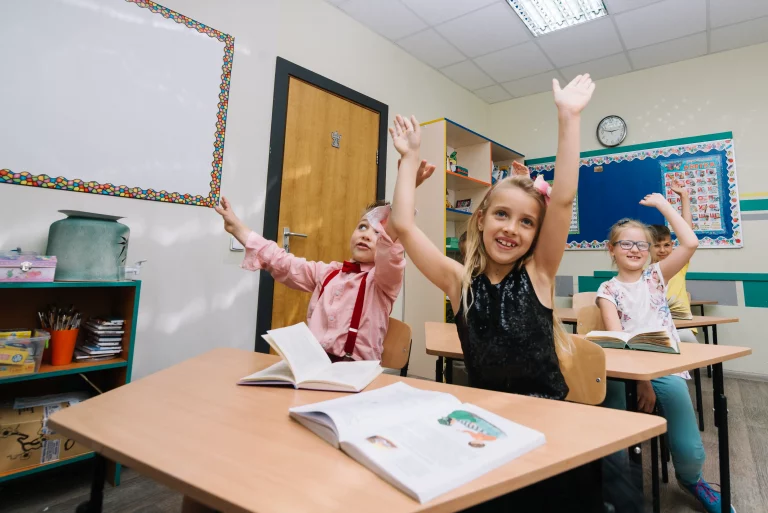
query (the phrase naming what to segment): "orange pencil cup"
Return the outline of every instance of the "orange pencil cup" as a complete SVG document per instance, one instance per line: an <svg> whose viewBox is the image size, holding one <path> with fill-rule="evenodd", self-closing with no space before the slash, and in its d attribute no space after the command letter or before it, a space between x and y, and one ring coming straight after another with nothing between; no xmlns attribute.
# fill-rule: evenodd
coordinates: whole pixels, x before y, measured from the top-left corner
<svg viewBox="0 0 768 513"><path fill-rule="evenodd" d="M72 360L79 330L77 329L69 330L55 330L51 331L51 365L56 366L69 365Z"/></svg>

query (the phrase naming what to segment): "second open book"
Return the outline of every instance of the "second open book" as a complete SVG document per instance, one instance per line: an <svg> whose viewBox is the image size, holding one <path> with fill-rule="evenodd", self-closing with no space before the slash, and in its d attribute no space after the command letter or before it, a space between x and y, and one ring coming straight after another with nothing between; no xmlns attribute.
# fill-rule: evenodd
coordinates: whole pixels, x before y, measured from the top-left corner
<svg viewBox="0 0 768 513"><path fill-rule="evenodd" d="M382 372L379 361L332 362L305 323L268 331L263 337L283 360L269 367L241 379L237 384L246 385L292 385L297 388L349 392L360 392Z"/></svg>
<svg viewBox="0 0 768 513"><path fill-rule="evenodd" d="M661 328L655 330L631 332L605 331L592 331L586 334L586 338L590 341L599 345L604 348L628 349L679 354L680 352L678 343L670 337L666 329Z"/></svg>

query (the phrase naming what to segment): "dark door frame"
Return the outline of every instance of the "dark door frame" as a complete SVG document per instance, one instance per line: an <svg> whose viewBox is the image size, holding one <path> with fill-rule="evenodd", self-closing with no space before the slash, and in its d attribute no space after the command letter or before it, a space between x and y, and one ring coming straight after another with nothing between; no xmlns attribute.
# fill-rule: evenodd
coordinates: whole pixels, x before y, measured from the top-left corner
<svg viewBox="0 0 768 513"><path fill-rule="evenodd" d="M279 243L278 238L279 229L278 225L282 179L282 173L288 100L289 77L294 77L379 113L380 117L378 151L376 199L383 199L385 194L387 145L388 106L367 96L277 56L276 65L269 156L264 222L262 233L265 238ZM262 337L271 327L274 280L268 272L261 270L258 298L255 351L268 353L269 347Z"/></svg>

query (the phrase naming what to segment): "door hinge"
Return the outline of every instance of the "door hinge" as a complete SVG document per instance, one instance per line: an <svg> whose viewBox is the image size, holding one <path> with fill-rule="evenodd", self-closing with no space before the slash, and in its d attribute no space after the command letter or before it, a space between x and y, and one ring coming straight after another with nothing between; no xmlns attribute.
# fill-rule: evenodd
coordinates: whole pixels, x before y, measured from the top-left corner
<svg viewBox="0 0 768 513"><path fill-rule="evenodd" d="M376 165L380 164L379 163L379 152L377 149L376 154Z"/></svg>

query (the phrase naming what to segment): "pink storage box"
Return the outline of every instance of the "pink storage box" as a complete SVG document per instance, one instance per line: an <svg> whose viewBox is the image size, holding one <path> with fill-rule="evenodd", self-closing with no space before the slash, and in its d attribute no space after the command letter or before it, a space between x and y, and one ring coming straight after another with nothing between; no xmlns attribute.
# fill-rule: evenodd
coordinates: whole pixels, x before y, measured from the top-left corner
<svg viewBox="0 0 768 513"><path fill-rule="evenodd" d="M55 256L23 255L4 254L0 256L0 282L53 282L57 260Z"/></svg>

